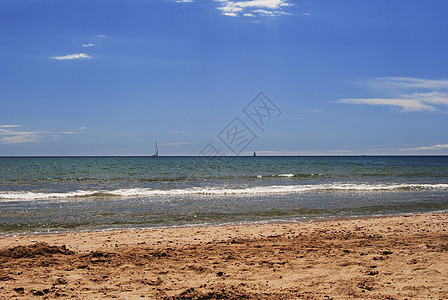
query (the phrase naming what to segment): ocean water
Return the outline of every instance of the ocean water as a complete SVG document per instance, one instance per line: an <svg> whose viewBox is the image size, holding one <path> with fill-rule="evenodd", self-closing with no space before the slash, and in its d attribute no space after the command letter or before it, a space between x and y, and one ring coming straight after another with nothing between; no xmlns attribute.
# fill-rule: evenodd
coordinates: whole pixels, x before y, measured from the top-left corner
<svg viewBox="0 0 448 300"><path fill-rule="evenodd" d="M448 156L358 157L157 157L30 157L0 158L0 235L81 230L97 230L117 228L138 228L247 222L261 222L273 220L296 220L351 216L387 215L394 214L448 211Z"/></svg>

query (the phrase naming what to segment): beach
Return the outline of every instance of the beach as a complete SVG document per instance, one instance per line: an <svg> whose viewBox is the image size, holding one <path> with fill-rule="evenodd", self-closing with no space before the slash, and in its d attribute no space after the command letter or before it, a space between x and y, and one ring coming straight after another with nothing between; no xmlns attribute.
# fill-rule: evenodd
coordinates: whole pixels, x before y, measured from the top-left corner
<svg viewBox="0 0 448 300"><path fill-rule="evenodd" d="M9 236L0 238L0 298L56 297L81 299L96 298L113 298L126 299L139 298L162 299L302 299L344 299L348 298L413 299L419 298L448 299L448 213L434 213L380 217L335 219L331 218L302 222L273 222L236 225L175 227L148 229L97 231L50 234Z"/></svg>

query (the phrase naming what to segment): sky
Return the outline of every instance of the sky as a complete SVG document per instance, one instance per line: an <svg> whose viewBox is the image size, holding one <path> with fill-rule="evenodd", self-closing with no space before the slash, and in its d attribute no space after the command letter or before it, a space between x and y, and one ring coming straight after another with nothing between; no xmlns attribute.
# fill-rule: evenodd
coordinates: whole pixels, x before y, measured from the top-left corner
<svg viewBox="0 0 448 300"><path fill-rule="evenodd" d="M157 141L160 155L249 155L255 150L261 155L448 155L448 1L332 0L299 1L287 0L44 0L0 0L0 156L45 155L152 155Z"/></svg>

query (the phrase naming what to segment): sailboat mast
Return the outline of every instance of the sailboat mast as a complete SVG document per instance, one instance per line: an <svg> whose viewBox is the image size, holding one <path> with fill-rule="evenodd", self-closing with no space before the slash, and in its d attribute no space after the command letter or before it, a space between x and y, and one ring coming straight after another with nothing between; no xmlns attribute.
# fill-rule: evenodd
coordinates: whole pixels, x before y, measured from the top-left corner
<svg viewBox="0 0 448 300"><path fill-rule="evenodd" d="M156 141L155 146L155 154L152 155L152 157L158 157L158 146Z"/></svg>

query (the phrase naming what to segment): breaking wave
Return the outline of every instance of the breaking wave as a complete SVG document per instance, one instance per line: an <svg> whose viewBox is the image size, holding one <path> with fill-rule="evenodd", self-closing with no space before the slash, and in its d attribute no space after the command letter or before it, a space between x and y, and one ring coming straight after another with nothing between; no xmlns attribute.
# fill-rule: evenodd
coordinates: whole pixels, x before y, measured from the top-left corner
<svg viewBox="0 0 448 300"><path fill-rule="evenodd" d="M384 184L350 183L325 183L327 184L301 185L281 185L261 186L247 187L243 188L239 187L199 187L185 188L163 189L139 188L134 188L110 190L79 190L67 192L52 192L48 193L44 192L20 191L0 191L0 201L16 201L31 200L54 199L79 198L110 197L130 198L133 197L153 197L176 196L203 195L213 196L238 195L245 196L271 194L287 194L326 191L342 191L365 192L391 192L396 191L407 192L426 190L448 190L448 184Z"/></svg>

